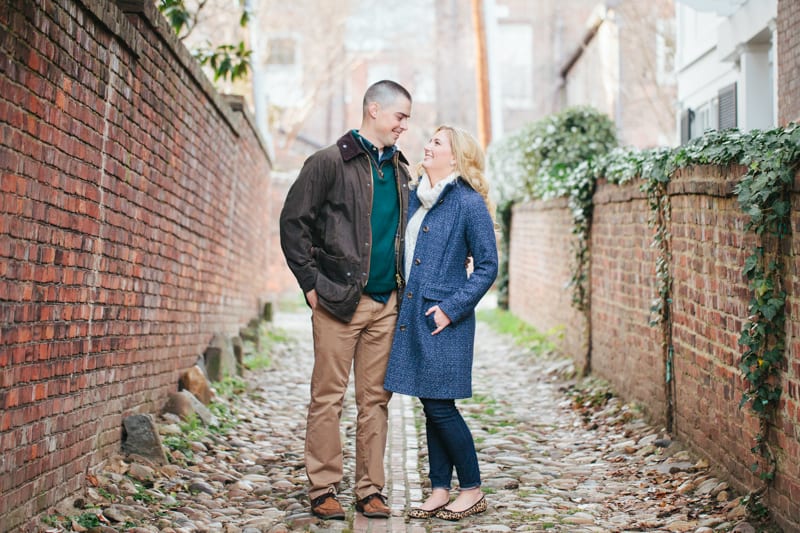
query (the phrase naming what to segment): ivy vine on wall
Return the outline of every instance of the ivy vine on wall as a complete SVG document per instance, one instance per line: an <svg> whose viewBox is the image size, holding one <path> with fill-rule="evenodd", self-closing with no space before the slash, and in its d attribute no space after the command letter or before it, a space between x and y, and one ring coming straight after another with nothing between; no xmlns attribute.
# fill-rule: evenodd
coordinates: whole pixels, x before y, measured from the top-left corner
<svg viewBox="0 0 800 533"><path fill-rule="evenodd" d="M595 176L577 168L586 169L596 159L616 146L617 142L614 124L607 116L590 107L581 106L569 108L558 114L548 116L523 128L517 133L490 147L488 161L490 174L498 177L493 183L503 235L508 235L512 204L531 199L568 198L574 222L572 231L578 239L574 251L574 269L570 284L573 290L572 302L575 307L584 312L588 311L588 288L589 242L592 202L595 186ZM507 240L501 254L501 270L498 282L501 304L507 304L507 261L508 257Z"/></svg>
<svg viewBox="0 0 800 533"><path fill-rule="evenodd" d="M656 261L657 296L651 307L653 325L662 329L668 428L672 427L674 384L671 327L671 254L669 180L676 170L696 165L743 165L747 170L735 187L738 203L749 219L746 229L755 233L757 242L743 265L743 274L748 281L751 297L738 342L743 347L738 366L747 384L739 406L748 406L760 423L752 450L756 458L751 468L766 483L755 495L761 494L775 477L777 462L770 445L769 429L781 397L780 375L785 355L786 292L783 287L786 239L790 232L791 189L800 164L800 126L793 124L767 131L740 132L736 130L712 131L682 147L645 150L619 148L611 149L613 137L603 137L607 133L593 125L584 129L606 139L594 145L598 149L574 164L566 164L539 152L540 147L563 143L587 141L554 136L556 132L544 125L560 123L557 115L548 122L542 122L509 140L492 147L489 153L490 171L505 188L500 190L500 198L508 210L514 202L534 198L569 197L579 246L572 276L573 288L585 283L589 254L588 246L594 184L601 177L612 183L621 184L639 178L651 211L649 222L653 230L653 247L659 251ZM579 309L587 309L586 290L575 289L573 304ZM556 153L580 155L579 146L563 146ZM596 116L583 110L583 116L597 122ZM508 172L516 172L514 179L507 181ZM544 140L538 137L552 135L554 139Z"/></svg>
<svg viewBox="0 0 800 533"><path fill-rule="evenodd" d="M759 458L751 467L766 484L773 480L776 472L776 458L770 446L769 433L770 424L778 407L781 394L780 374L785 355L785 313L786 293L783 287L786 243L785 239L790 233L790 195L796 173L800 165L800 126L791 124L785 128L744 133L733 130L709 133L699 140L675 152L675 165L708 164L723 165L733 163L743 165L748 169L735 188L739 205L749 218L746 228L757 234L757 242L744 264L743 273L748 280L751 296L748 308L749 314L740 333L739 342L743 349L738 366L747 383L747 389L743 394L739 407L748 405L759 421L759 429L752 451Z"/></svg>
<svg viewBox="0 0 800 533"><path fill-rule="evenodd" d="M672 275L670 271L671 259L671 237L669 230L671 211L671 204L667 189L671 173L676 169L672 160L672 150L668 148L660 148L643 151L619 148L601 159L594 165L595 180L602 176L609 182L620 185L637 178L641 180L640 189L646 193L650 210L648 225L654 229L652 246L657 252L655 268L657 295L650 307L651 316L650 325L660 328L662 341L662 363L665 370L664 383L665 402L667 407L665 416L667 430L673 432L674 426L675 383L674 377L671 308Z"/></svg>

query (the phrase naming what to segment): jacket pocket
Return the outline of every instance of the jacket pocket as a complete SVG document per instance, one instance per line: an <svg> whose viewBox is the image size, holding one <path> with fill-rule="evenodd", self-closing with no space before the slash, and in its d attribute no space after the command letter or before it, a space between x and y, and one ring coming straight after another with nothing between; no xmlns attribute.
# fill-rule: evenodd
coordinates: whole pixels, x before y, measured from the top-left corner
<svg viewBox="0 0 800 533"><path fill-rule="evenodd" d="M314 258L316 262L318 271L324 276L334 283L348 285L354 283L354 279L353 272L355 271L351 262L344 257L331 255L318 248L314 250Z"/></svg>
<svg viewBox="0 0 800 533"><path fill-rule="evenodd" d="M342 303L352 299L358 300L357 295L359 291L358 287L354 284L341 283L332 280L320 271L317 276L315 289L318 295L323 299L331 303Z"/></svg>

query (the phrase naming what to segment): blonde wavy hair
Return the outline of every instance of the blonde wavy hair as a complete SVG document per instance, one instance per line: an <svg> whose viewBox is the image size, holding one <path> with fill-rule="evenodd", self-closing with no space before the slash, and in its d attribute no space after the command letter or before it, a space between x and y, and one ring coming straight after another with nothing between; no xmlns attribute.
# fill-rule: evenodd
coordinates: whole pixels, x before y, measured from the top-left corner
<svg viewBox="0 0 800 533"><path fill-rule="evenodd" d="M447 125L440 125L434 130L433 135L441 131L447 132L456 164L454 170L470 187L481 195L494 222L496 208L489 196L489 184L484 174L485 164L485 157L484 152L479 143L472 135L463 129ZM420 177L425 171L420 161L415 167L415 174Z"/></svg>

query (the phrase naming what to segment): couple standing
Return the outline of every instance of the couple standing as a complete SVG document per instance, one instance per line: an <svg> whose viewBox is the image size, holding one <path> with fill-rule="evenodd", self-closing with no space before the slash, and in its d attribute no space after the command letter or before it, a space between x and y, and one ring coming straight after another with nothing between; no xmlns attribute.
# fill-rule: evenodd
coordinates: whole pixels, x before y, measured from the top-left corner
<svg viewBox="0 0 800 533"><path fill-rule="evenodd" d="M440 126L427 144L413 179L395 142L407 128L412 102L407 89L386 79L370 86L364 96L361 128L344 134L335 144L310 156L288 193L280 219L281 243L286 259L311 307L315 358L307 420L305 459L312 513L323 519L344 519L345 513L336 496L344 472L339 423L352 366L354 370L357 413L355 487L356 509L367 517L388 518L391 512L382 493L385 484L384 457L388 426L388 403L393 391L421 398L426 420L431 494L421 507L409 510L408 517L457 520L486 510L473 437L455 405L455 399L470 397L475 322L474 309L497 275L496 241L481 148L472 136L457 128ZM449 501L453 468L459 479L459 496ZM471 257L472 273L465 268Z"/></svg>

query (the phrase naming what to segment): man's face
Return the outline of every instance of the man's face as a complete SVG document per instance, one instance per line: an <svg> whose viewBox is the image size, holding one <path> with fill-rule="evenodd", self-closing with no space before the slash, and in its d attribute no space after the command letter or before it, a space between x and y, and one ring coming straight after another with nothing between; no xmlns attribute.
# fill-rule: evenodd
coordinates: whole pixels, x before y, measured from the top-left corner
<svg viewBox="0 0 800 533"><path fill-rule="evenodd" d="M371 105L376 106L377 112L375 119L375 130L379 141L386 147L395 145L398 139L403 132L407 130L411 111L411 102L400 95L392 104L386 106L382 106L376 102Z"/></svg>

